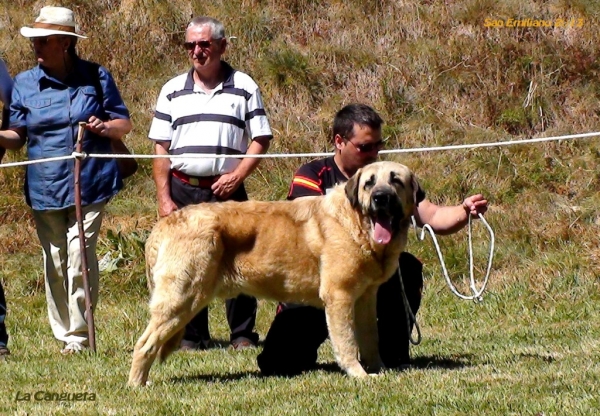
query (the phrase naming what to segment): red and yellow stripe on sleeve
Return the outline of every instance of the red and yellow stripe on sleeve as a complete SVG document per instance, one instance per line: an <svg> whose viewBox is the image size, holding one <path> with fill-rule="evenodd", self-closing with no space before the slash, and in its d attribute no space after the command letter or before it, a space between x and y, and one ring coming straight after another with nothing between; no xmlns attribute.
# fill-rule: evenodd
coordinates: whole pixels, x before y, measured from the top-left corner
<svg viewBox="0 0 600 416"><path fill-rule="evenodd" d="M318 192L320 194L324 193L323 192L320 187L318 182L316 182L313 180L309 178L301 176L294 176L293 180L292 181L293 186L300 186L311 190L312 191Z"/></svg>

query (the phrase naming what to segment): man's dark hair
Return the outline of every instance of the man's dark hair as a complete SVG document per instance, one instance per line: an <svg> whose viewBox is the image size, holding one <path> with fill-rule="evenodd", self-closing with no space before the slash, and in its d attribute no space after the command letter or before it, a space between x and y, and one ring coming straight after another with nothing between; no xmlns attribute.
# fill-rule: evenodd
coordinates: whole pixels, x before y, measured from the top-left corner
<svg viewBox="0 0 600 416"><path fill-rule="evenodd" d="M355 124L376 130L380 129L383 122L382 118L378 114L373 108L363 104L349 104L337 112L334 119L332 137L333 139L338 134L345 139L351 139L353 136L353 129Z"/></svg>

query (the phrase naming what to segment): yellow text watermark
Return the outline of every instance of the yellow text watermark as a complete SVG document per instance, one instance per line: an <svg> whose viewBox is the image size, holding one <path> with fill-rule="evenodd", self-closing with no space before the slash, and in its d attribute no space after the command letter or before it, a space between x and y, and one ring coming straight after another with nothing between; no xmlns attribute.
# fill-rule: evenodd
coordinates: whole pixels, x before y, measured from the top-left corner
<svg viewBox="0 0 600 416"><path fill-rule="evenodd" d="M502 19L486 18L484 21L484 26L488 28L498 28L502 27L511 28L538 28L536 27L545 28L582 28L585 24L585 18L566 18L544 19L535 19L531 18L513 19L514 18Z"/></svg>

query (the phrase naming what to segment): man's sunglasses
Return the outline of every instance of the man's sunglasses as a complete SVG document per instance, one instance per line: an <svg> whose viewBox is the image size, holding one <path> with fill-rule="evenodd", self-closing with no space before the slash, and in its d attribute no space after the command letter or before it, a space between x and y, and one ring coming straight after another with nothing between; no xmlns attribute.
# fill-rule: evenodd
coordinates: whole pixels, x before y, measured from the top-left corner
<svg viewBox="0 0 600 416"><path fill-rule="evenodd" d="M194 50L197 46L201 48L202 49L209 49L212 44L214 40L205 40L201 41L189 42L184 42L183 45L186 50Z"/></svg>
<svg viewBox="0 0 600 416"><path fill-rule="evenodd" d="M356 148L358 152L363 153L367 153L371 152L375 150L379 151L383 148L385 144L383 140L378 141L373 143L361 144L356 144L351 141L351 140L345 139L350 143Z"/></svg>

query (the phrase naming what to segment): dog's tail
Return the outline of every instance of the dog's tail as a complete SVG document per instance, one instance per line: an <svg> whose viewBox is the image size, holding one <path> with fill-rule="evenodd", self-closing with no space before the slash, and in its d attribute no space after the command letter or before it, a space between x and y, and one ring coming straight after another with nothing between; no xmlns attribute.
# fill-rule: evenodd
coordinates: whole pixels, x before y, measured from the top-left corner
<svg viewBox="0 0 600 416"><path fill-rule="evenodd" d="M145 253L146 273L147 284L150 294L152 294L155 286L153 275L153 270L157 260L159 248L157 243L155 240L153 233L151 233L146 243Z"/></svg>
<svg viewBox="0 0 600 416"><path fill-rule="evenodd" d="M154 284L151 265L150 267L148 260L147 262L146 260L146 276L148 289L150 294L152 294L154 289Z"/></svg>
<svg viewBox="0 0 600 416"><path fill-rule="evenodd" d="M178 332L161 346L158 353L159 363L163 363L169 355L179 348L181 341L183 338L185 330L183 329Z"/></svg>

